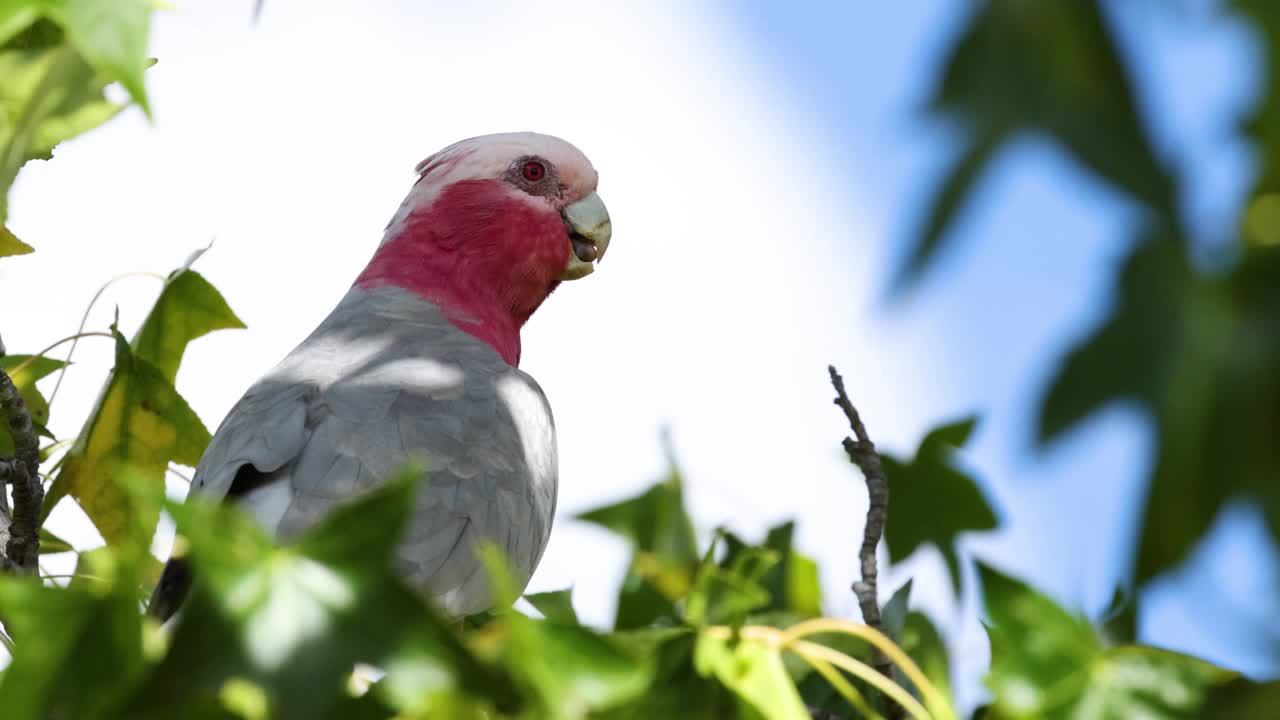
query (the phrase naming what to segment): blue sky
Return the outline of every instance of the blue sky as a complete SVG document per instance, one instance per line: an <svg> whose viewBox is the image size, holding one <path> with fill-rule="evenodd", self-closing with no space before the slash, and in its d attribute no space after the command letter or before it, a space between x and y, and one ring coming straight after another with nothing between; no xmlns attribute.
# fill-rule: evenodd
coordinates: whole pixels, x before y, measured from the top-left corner
<svg viewBox="0 0 1280 720"><path fill-rule="evenodd" d="M1010 525L995 538L971 543L978 554L1016 570L1090 614L1104 608L1130 548L1150 439L1144 420L1133 408L1115 406L1045 454L1033 453L1029 435L1039 395L1064 350L1099 321L1108 306L1110 274L1127 247L1135 221L1134 210L1042 139L1027 137L1006 148L981 182L953 234L954 242L915 294L884 306L886 314L932 340L942 381L929 409L940 420L972 408L983 413L984 424L968 457ZM929 201L931 188L958 147L953 129L925 119L920 111L944 55L965 23L971 3L916 0L894 3L737 4L742 28L775 63L777 76L797 101L812 104L836 141L830 152L847 167L891 255L902 252ZM1109 5L1124 59L1135 69L1142 107L1161 156L1180 171L1189 222L1205 244L1220 242L1229 231L1252 172L1248 148L1234 137L1233 126L1258 90L1257 49L1245 27L1214 16L1213 2L1162 8L1153 3L1113 3ZM1186 573L1164 580L1145 598L1144 640L1206 654L1231 667L1259 673L1276 673L1274 645L1249 641L1253 630L1220 620L1224 617L1268 618L1264 597L1276 589L1275 556L1255 511L1236 503ZM857 262L859 249L849 246L848 262Z"/></svg>

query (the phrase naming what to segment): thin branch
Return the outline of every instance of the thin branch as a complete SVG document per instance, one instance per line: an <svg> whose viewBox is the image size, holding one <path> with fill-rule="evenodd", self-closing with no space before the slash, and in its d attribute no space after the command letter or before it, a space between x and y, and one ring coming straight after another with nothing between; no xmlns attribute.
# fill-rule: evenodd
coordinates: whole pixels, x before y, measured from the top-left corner
<svg viewBox="0 0 1280 720"><path fill-rule="evenodd" d="M0 482L12 483L13 509L9 527L9 538L4 554L10 565L24 573L35 572L38 562L39 532L44 491L39 473L38 446L29 414L23 401L7 373L0 369L0 407L7 422L15 449L13 459L0 459Z"/></svg>
<svg viewBox="0 0 1280 720"><path fill-rule="evenodd" d="M833 403L843 411L854 434L854 438L844 437L842 444L851 462L861 470L867 487L869 500L862 544L860 550L861 579L852 584L865 623L879 631L884 631L877 594L877 549L883 534L887 516L889 497L888 484L877 452L856 409L848 397L842 378L835 367L828 365L830 380L836 393ZM882 674L892 679L894 669L885 654L877 649L873 651L872 664ZM903 717L903 709L891 701L885 709L889 720Z"/></svg>

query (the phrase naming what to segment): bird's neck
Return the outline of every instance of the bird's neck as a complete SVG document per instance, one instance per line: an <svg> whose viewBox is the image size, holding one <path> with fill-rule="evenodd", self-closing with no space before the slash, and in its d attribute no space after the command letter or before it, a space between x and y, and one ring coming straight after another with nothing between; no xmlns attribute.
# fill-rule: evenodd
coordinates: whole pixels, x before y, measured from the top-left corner
<svg viewBox="0 0 1280 720"><path fill-rule="evenodd" d="M491 346L510 366L517 367L520 356L520 329L556 285L558 269L565 265L568 249L558 215L537 212L526 203L503 197L501 188L484 181L465 181L452 184L426 207L414 211L394 226L354 285L364 289L388 286L400 287L436 305L453 325Z"/></svg>

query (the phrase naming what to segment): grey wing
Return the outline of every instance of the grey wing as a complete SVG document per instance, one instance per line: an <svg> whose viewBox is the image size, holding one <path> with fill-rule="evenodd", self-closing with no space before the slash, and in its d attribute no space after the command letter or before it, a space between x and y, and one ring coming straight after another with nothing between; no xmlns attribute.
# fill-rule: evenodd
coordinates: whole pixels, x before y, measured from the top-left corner
<svg viewBox="0 0 1280 720"><path fill-rule="evenodd" d="M414 457L428 468L409 527L399 548L397 562L404 579L428 593L448 613L457 617L487 609L492 601L486 575L475 554L482 539L495 543L509 557L521 586L528 581L549 536L555 500L554 433L545 399L524 375L479 373L456 385L426 389L400 383L389 385L365 381L338 384L324 393L318 421L295 463L285 469L291 485L291 499L279 522L278 535L288 538L314 524L330 508L379 484L401 470Z"/></svg>

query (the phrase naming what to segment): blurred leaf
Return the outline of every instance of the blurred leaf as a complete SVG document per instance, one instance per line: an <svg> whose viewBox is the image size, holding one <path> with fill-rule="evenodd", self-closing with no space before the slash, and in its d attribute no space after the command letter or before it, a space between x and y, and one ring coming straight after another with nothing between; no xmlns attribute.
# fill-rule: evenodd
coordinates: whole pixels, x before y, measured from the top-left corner
<svg viewBox="0 0 1280 720"><path fill-rule="evenodd" d="M1265 683L1255 683L1245 678L1238 678L1214 688L1210 693L1204 707L1200 712L1197 720L1240 720L1248 718L1267 718L1275 713L1276 708L1280 708L1280 681L1273 681Z"/></svg>
<svg viewBox="0 0 1280 720"><path fill-rule="evenodd" d="M912 580L908 580L892 594L889 601L882 607L881 618L885 634L896 642L900 642L901 640L909 605L909 598L913 582Z"/></svg>
<svg viewBox="0 0 1280 720"><path fill-rule="evenodd" d="M4 257L31 254L35 249L23 242L18 238L6 227L0 224L0 257Z"/></svg>
<svg viewBox="0 0 1280 720"><path fill-rule="evenodd" d="M24 403L32 422L36 425L37 431L47 425L49 417L49 409L48 402L36 386L36 382L65 365L63 361L41 356L33 359L28 355L0 355L0 368L8 374ZM13 440L7 423L0 423L0 457L11 457L14 450ZM15 371L21 366L22 371Z"/></svg>
<svg viewBox="0 0 1280 720"><path fill-rule="evenodd" d="M973 5L972 18L949 55L929 107L932 113L959 122L966 135L959 158L938 189L926 222L896 283L899 289L919 277L941 246L981 172L1007 140L1023 132L1043 132L1064 147L1082 165L1168 219L1177 219L1175 182L1156 157L1139 116L1130 78L1110 34L1098 0L996 0Z"/></svg>
<svg viewBox="0 0 1280 720"><path fill-rule="evenodd" d="M713 676L750 706L761 716L773 720L809 720L809 715L794 684L789 676L777 651L755 641L739 638L722 638L707 631L699 635L694 655L695 668L702 676Z"/></svg>
<svg viewBox="0 0 1280 720"><path fill-rule="evenodd" d="M98 405L65 458L45 500L45 516L64 494L75 498L108 543L117 544L135 538L135 532L149 539L158 519L158 510L145 516L135 516L119 482L126 469L162 488L166 468L171 461L195 467L210 439L209 432L173 386L151 363L134 354L122 337L116 334L116 362Z"/></svg>
<svg viewBox="0 0 1280 720"><path fill-rule="evenodd" d="M1262 36L1261 50L1265 55L1265 77L1261 85L1266 91L1259 94L1259 104L1245 124L1244 129L1247 135L1258 143L1261 167L1253 194L1257 199L1280 192L1280 93L1275 92L1276 83L1280 78L1280 10L1272 0L1232 0L1229 5L1250 20Z"/></svg>
<svg viewBox="0 0 1280 720"><path fill-rule="evenodd" d="M1135 399L1154 419L1159 436L1138 554L1136 578L1140 584L1178 563L1208 530L1226 499L1240 493L1261 501L1275 535L1280 538L1280 448L1274 441L1274 427L1280 427L1280 309L1280 247L1247 249L1235 268L1217 279L1196 277L1177 244L1153 239L1136 247L1121 276L1116 307L1101 328L1068 355L1041 408L1040 441L1048 443L1113 401Z"/></svg>
<svg viewBox="0 0 1280 720"><path fill-rule="evenodd" d="M769 604L770 595L758 582L765 572L777 564L778 554L766 548L747 548L735 553L729 567L722 567L708 561L700 568L692 590L685 601L685 620L694 626L724 624L740 625L751 611L763 609Z"/></svg>
<svg viewBox="0 0 1280 720"><path fill-rule="evenodd" d="M509 631L509 642L503 655L504 662L511 672L533 689L541 701L542 718L581 718L589 712L617 706L641 695L649 685L653 670L652 665L635 657L588 628L534 620L517 613L509 613L502 618Z"/></svg>
<svg viewBox="0 0 1280 720"><path fill-rule="evenodd" d="M40 528L40 554L51 554L74 551L75 549L71 544L54 534L46 528Z"/></svg>
<svg viewBox="0 0 1280 720"><path fill-rule="evenodd" d="M963 209L965 202L975 183L1005 139L1003 135L984 134L969 142L936 190L929 209L926 222L912 243L910 253L905 264L899 269L893 282L895 292L904 292L917 282L943 244L948 232Z"/></svg>
<svg viewBox="0 0 1280 720"><path fill-rule="evenodd" d="M667 477L639 496L581 514L578 519L604 527L629 540L634 548L631 564L620 590L615 626L619 630L643 627L664 618L672 620L678 616L674 602L689 592L699 559L693 527L683 504L681 476L673 461Z"/></svg>
<svg viewBox="0 0 1280 720"><path fill-rule="evenodd" d="M408 470L397 479L328 515L294 544L277 548L251 518L228 506L194 499L186 504L169 506L189 544L196 580L173 633L172 648L130 707L129 718L170 718L173 708L190 701L215 704L230 680L259 686L274 718L322 718L340 699L341 681L358 660L386 668L385 694L415 713L430 699L462 693L490 698L495 703L515 704L515 691L505 676L473 657L421 598L401 583L390 561L412 505L417 473Z"/></svg>
<svg viewBox="0 0 1280 720"><path fill-rule="evenodd" d="M136 354L152 363L170 383L174 382L187 345L192 341L215 330L245 328L244 324L229 307L222 295L196 271L181 268L170 275L161 294L132 344Z"/></svg>
<svg viewBox="0 0 1280 720"><path fill-rule="evenodd" d="M65 31L67 39L93 68L108 81L119 81L144 111L150 113L144 87L143 72L148 67L147 46L151 11L156 6L147 0L11 0L0 7L0 44L43 17Z"/></svg>
<svg viewBox="0 0 1280 720"><path fill-rule="evenodd" d="M111 711L139 681L144 670L141 643L142 633L131 568L107 550L94 556L92 571L99 581L66 588L46 587L33 578L0 577L0 617L17 644L13 660L0 678L0 691L6 720L107 717L117 716Z"/></svg>
<svg viewBox="0 0 1280 720"><path fill-rule="evenodd" d="M1105 649L1087 621L1058 607L1051 599L990 568L979 565L985 601L991 624L987 627L992 646L992 662L986 685L993 691L992 717L1007 718L1067 718L1092 717L1195 718L1209 688L1228 679L1232 675L1196 658L1162 650L1129 645Z"/></svg>
<svg viewBox="0 0 1280 720"><path fill-rule="evenodd" d="M100 75L67 43L46 44L47 36L35 41L27 41L34 36L58 35L58 31L38 22L25 32L10 39L0 50L0 115L0 224L6 219L8 190L22 165L32 159L51 157L52 148L62 141L102 124L115 115L122 107L105 100L102 91L108 80ZM0 8L0 31L12 26L14 5ZM77 0L83 4L92 0Z"/></svg>
<svg viewBox="0 0 1280 720"><path fill-rule="evenodd" d="M822 593L816 563L793 548L794 523L790 521L769 529L761 548L775 551L777 562L766 569L758 584L769 594L769 603L759 610L764 612L783 611L792 615L796 618L821 616ZM751 547L731 533L724 533L728 553L721 563L723 567L731 567L739 553Z"/></svg>
<svg viewBox="0 0 1280 720"><path fill-rule="evenodd" d="M572 594L570 589L546 592L524 595L525 599L537 609L548 621L559 624L572 625L579 625L580 623L572 603Z"/></svg>
<svg viewBox="0 0 1280 720"><path fill-rule="evenodd" d="M947 563L955 591L959 593L960 571L955 541L961 532L995 529L998 521L972 478L956 466L954 458L955 450L963 446L976 424L976 418L970 417L933 429L922 441L913 460L904 461L882 453L881 459L889 485L892 509L885 530L885 539L892 563L901 562L923 544L932 543L938 548ZM937 512L941 506L946 512Z"/></svg>
<svg viewBox="0 0 1280 720"><path fill-rule="evenodd" d="M693 660L695 636L688 628L656 628L612 634L610 638L638 655L654 658L656 669L649 689L631 702L592 714L593 720L650 720L656 718L698 718L702 720L724 720L737 719L735 698L717 680L705 678L695 671Z"/></svg>

